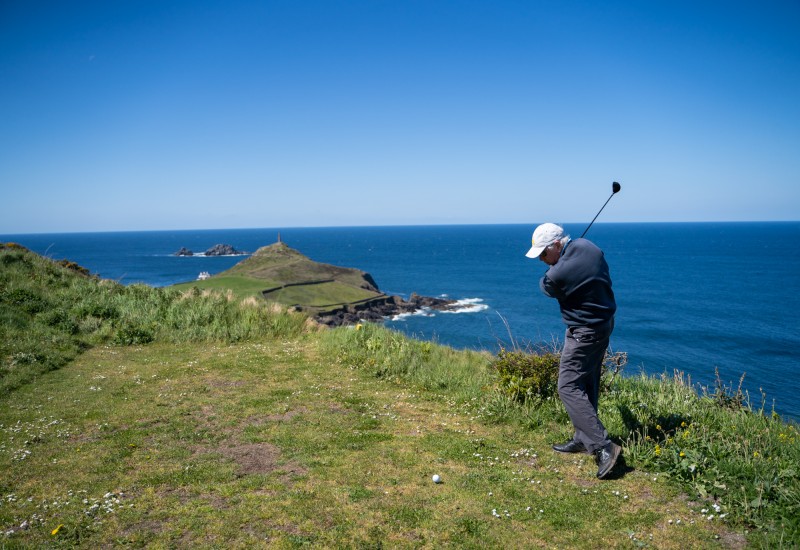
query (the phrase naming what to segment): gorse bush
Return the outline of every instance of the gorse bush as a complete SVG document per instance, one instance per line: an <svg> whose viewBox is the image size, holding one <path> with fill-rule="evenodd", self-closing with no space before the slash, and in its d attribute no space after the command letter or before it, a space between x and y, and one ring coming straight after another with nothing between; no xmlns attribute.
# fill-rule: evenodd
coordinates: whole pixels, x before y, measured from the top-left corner
<svg viewBox="0 0 800 550"><path fill-rule="evenodd" d="M219 341L234 342L268 336L297 336L305 329L306 316L271 309L265 304L242 304L225 295L196 292L183 293L176 290L155 288L139 284L128 286L90 276L87 270L70 262L55 262L37 255L19 246L0 243L0 395L29 381L43 373L63 366L89 347L107 342L119 345L140 345L156 341L187 342Z"/></svg>
<svg viewBox="0 0 800 550"><path fill-rule="evenodd" d="M533 399L537 400L548 399L557 394L557 389L560 359L560 353L552 347L540 346L539 351L529 352L518 350L511 351L501 348L491 366L498 374L498 387L500 391L516 401L524 402ZM604 358L601 376L604 391L610 389L616 376L621 373L627 361L627 354L623 352L616 352L607 351Z"/></svg>
<svg viewBox="0 0 800 550"><path fill-rule="evenodd" d="M491 366L498 372L498 384L501 391L516 401L524 401L533 397L546 398L553 396L557 391L560 355L554 352L528 353L521 351L509 351L501 348Z"/></svg>

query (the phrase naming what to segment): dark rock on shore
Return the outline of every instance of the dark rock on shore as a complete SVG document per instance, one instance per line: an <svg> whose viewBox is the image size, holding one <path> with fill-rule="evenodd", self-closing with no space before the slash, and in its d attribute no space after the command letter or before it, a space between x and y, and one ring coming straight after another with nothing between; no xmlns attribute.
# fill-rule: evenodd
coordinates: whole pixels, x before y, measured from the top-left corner
<svg viewBox="0 0 800 550"><path fill-rule="evenodd" d="M239 255L244 255L248 253L241 251L236 249L232 246L227 244L218 244L206 250L205 255L208 256L216 256Z"/></svg>
<svg viewBox="0 0 800 550"><path fill-rule="evenodd" d="M178 256L192 256L194 255L193 251L190 250L184 247L181 247L181 249L173 255Z"/></svg>
<svg viewBox="0 0 800 550"><path fill-rule="evenodd" d="M425 309L445 311L454 309L456 301L452 300L421 296L413 292L407 301L398 296L383 296L357 304L352 304L314 316L316 321L327 326L335 326L356 324L363 321L372 322L382 322L385 318L406 313L413 313Z"/></svg>

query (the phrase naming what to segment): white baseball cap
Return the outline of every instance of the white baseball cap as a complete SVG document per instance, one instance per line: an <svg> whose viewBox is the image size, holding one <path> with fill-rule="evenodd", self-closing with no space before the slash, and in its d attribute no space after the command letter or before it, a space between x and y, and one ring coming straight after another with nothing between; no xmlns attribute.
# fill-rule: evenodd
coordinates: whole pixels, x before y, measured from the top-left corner
<svg viewBox="0 0 800 550"><path fill-rule="evenodd" d="M531 258L538 258L544 249L562 238L564 233L563 228L553 223L545 223L538 226L533 233L532 238L532 247L525 256Z"/></svg>

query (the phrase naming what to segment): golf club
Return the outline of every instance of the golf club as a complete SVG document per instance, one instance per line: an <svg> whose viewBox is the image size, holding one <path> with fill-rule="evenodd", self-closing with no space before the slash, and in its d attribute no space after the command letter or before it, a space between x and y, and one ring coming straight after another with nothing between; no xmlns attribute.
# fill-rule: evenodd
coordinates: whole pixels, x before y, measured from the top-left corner
<svg viewBox="0 0 800 550"><path fill-rule="evenodd" d="M617 182L612 182L612 193L590 223L585 230L581 236L582 239L586 234L594 222L613 196L621 190L621 185Z"/></svg>

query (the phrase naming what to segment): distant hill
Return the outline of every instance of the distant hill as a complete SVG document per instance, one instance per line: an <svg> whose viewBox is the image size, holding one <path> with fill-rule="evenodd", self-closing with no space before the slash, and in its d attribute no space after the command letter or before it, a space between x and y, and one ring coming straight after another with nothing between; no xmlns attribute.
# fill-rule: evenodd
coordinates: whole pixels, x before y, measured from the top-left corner
<svg viewBox="0 0 800 550"><path fill-rule="evenodd" d="M260 248L252 255L221 274L221 276L240 275L270 281L279 285L312 283L327 280L331 280L375 294L382 294L371 275L358 269L341 267L313 261L298 251L291 248L283 242L279 242Z"/></svg>
<svg viewBox="0 0 800 550"><path fill-rule="evenodd" d="M423 297L413 294L408 300L384 294L370 274L358 269L337 266L313 261L281 241L259 249L253 254L229 269L202 281L180 284L178 288L195 287L206 289L230 290L241 297L259 295L265 299L308 313L322 323L332 325L353 323L363 320L377 321L389 315L414 311L424 307L444 310L454 303L449 300Z"/></svg>

